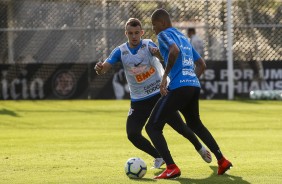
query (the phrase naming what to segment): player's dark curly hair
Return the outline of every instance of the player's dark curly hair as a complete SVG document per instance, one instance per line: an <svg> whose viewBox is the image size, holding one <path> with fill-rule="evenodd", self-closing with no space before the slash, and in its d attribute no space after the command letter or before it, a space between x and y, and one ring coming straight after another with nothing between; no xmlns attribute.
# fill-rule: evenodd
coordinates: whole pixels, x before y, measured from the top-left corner
<svg viewBox="0 0 282 184"><path fill-rule="evenodd" d="M155 10L152 15L151 18L153 20L163 20L169 24L170 26L171 24L170 16L169 14L165 9L161 8L156 10Z"/></svg>
<svg viewBox="0 0 282 184"><path fill-rule="evenodd" d="M139 19L135 18L129 18L125 25L125 30L128 25L135 27L138 26L140 26L141 30L142 29L142 25Z"/></svg>

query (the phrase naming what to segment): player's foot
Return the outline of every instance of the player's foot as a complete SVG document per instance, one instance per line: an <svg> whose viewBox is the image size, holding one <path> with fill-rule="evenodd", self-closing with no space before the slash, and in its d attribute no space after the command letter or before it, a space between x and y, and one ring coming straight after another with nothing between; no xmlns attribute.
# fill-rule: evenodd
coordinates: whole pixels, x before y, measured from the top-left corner
<svg viewBox="0 0 282 184"><path fill-rule="evenodd" d="M151 168L154 168L159 169L164 163L165 165L165 160L164 162L163 158L155 158L153 167Z"/></svg>
<svg viewBox="0 0 282 184"><path fill-rule="evenodd" d="M218 175L222 175L233 166L232 163L223 157L223 158L218 161Z"/></svg>
<svg viewBox="0 0 282 184"><path fill-rule="evenodd" d="M209 151L203 146L202 147L198 152L201 156L205 162L210 163L212 162L212 157Z"/></svg>
<svg viewBox="0 0 282 184"><path fill-rule="evenodd" d="M165 171L163 172L159 175L153 178L156 179L166 179L175 178L181 175L181 171L180 170L175 164L170 164L172 165L168 165Z"/></svg>

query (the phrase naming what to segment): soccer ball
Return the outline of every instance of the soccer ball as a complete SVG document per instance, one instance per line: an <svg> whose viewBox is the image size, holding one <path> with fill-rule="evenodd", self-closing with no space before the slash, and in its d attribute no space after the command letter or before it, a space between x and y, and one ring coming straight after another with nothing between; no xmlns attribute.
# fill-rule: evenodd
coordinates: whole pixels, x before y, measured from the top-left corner
<svg viewBox="0 0 282 184"><path fill-rule="evenodd" d="M250 98L253 100L258 100L262 98L263 96L262 91L258 90L254 91L251 91L249 94Z"/></svg>
<svg viewBox="0 0 282 184"><path fill-rule="evenodd" d="M142 159L137 157L133 157L133 158L128 159L125 164L125 171L126 175L130 178L136 179L137 178L141 178L146 174L147 168L146 164Z"/></svg>

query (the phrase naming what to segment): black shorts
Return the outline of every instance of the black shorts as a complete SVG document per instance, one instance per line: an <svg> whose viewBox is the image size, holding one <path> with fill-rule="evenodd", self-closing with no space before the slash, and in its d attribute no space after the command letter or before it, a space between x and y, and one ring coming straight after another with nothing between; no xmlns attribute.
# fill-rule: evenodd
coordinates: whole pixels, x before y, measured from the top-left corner
<svg viewBox="0 0 282 184"><path fill-rule="evenodd" d="M162 95L158 94L152 97L141 101L131 102L131 106L129 111L127 120L126 129L128 135L133 134L141 134L141 132L149 117L151 113L151 112L158 100L161 96Z"/></svg>
<svg viewBox="0 0 282 184"><path fill-rule="evenodd" d="M165 96L161 97L159 101L157 103L151 115L149 123L155 124L153 126L158 129L163 129L164 125L166 122L164 121L168 116L169 115L175 112L180 111L183 115L185 118L187 124L191 123L196 124L201 124L201 122L199 116L199 102L200 88L196 87L184 86L186 87L181 87L171 91Z"/></svg>

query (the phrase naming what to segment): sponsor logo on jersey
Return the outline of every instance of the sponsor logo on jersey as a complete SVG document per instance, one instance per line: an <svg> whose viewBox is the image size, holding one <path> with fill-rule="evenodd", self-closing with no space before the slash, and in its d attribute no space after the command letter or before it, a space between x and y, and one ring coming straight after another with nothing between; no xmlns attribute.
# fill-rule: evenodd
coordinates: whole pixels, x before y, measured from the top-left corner
<svg viewBox="0 0 282 184"><path fill-rule="evenodd" d="M187 75L192 76L196 76L193 70L189 69L182 69L182 75L187 76Z"/></svg>
<svg viewBox="0 0 282 184"><path fill-rule="evenodd" d="M142 61L136 64L133 65L136 67L138 67L143 61L142 59Z"/></svg>
<svg viewBox="0 0 282 184"><path fill-rule="evenodd" d="M143 65L139 65L141 66L128 68L128 70L129 74L133 75L137 75L145 72L147 67Z"/></svg>
<svg viewBox="0 0 282 184"><path fill-rule="evenodd" d="M154 67L150 66L152 67L148 68L150 69L140 74L136 75L135 74L135 78L138 84L139 83L140 83L146 80L152 76L156 71Z"/></svg>
<svg viewBox="0 0 282 184"><path fill-rule="evenodd" d="M159 80L154 81L153 83L151 83L143 88L145 89L144 90L146 94L150 94L158 90L159 90L160 84L161 81Z"/></svg>
<svg viewBox="0 0 282 184"><path fill-rule="evenodd" d="M184 59L183 62L183 66L194 66L194 63L192 58L187 58L189 59Z"/></svg>
<svg viewBox="0 0 282 184"><path fill-rule="evenodd" d="M194 80L184 79L183 80L179 80L180 83L188 83L193 84L200 85L198 80Z"/></svg>
<svg viewBox="0 0 282 184"><path fill-rule="evenodd" d="M183 46L181 43L180 48L181 48L185 50L190 50L192 49L187 46Z"/></svg>

